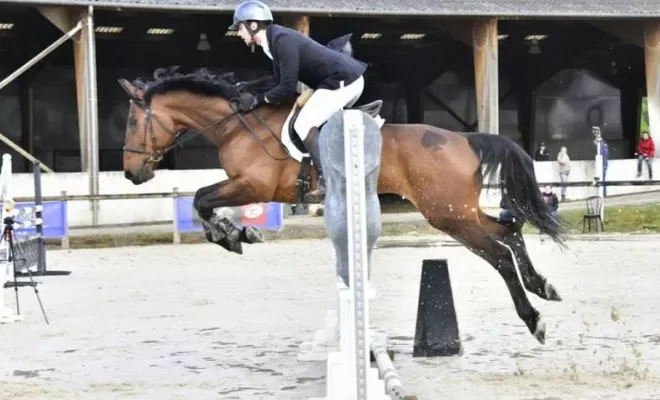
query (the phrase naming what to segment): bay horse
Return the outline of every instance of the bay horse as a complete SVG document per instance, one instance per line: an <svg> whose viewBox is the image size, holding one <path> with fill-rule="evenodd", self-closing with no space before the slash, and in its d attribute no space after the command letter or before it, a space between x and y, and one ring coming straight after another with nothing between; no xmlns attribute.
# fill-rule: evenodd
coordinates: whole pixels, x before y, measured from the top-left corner
<svg viewBox="0 0 660 400"><path fill-rule="evenodd" d="M217 145L220 163L228 179L197 190L193 203L202 221L207 240L239 254L243 251L240 243L252 243L264 240L260 232L252 228L238 229L227 219L214 214L214 208L265 202L297 203L301 189L315 188L317 178L314 168L307 168L309 180L301 179L301 162L293 158L281 141L286 121L295 104L263 105L248 113L237 112L233 101L244 91L256 92L273 83L268 77L249 82L238 82L233 74L216 74L204 69L186 73L170 69L159 69L151 80L118 80L130 97L123 160L124 176L137 186L153 178L157 164L165 153L195 134L201 134ZM384 124L382 128L382 161L378 183L378 194L397 194L409 200L433 227L446 233L493 266L506 283L518 315L541 344L545 342L545 323L526 295L525 289L547 301L562 301L555 287L535 270L527 252L521 232L522 224L504 222L488 215L479 208L479 197L484 179L496 180L499 166L500 186L505 190L515 209L528 222L550 237L561 247L565 247L565 233L561 223L555 219L542 199L530 156L512 140L496 134L454 132L423 124ZM367 109L361 108L374 115L379 110L379 102ZM517 261L522 280L518 278L514 257Z"/></svg>

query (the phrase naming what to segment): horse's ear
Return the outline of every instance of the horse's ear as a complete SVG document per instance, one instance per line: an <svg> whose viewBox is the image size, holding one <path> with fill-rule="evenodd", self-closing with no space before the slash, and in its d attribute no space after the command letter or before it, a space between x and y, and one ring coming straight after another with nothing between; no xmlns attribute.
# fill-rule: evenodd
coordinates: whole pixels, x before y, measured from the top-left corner
<svg viewBox="0 0 660 400"><path fill-rule="evenodd" d="M137 90L134 85L133 86L130 82L123 78L119 78L118 81L119 85L124 89L129 96L133 97L135 93Z"/></svg>
<svg viewBox="0 0 660 400"><path fill-rule="evenodd" d="M120 85L126 92L131 98L142 100L143 91L134 86L134 85L125 79L121 78L117 80Z"/></svg>

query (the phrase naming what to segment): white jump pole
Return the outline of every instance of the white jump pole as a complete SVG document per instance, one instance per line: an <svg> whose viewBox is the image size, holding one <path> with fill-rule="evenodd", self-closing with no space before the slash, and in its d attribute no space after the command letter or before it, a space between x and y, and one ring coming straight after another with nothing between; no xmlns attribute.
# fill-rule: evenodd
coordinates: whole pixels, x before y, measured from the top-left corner
<svg viewBox="0 0 660 400"><path fill-rule="evenodd" d="M10 323L22 321L23 317L13 313L13 310L5 305L5 292L4 285L8 280L13 279L13 263L9 261L9 251L7 240L0 240L0 270L0 323ZM9 216L14 212L14 203L10 188L11 187L12 165L12 158L10 154L3 154L2 159L2 166L0 170L0 183L2 199L2 209L0 217L2 220L2 225L4 228L4 219Z"/></svg>
<svg viewBox="0 0 660 400"><path fill-rule="evenodd" d="M345 145L345 158L347 197L347 208L349 271L352 306L349 313L352 320L349 331L352 354L351 361L355 378L353 385L355 392L351 391L351 399L364 400L376 398L367 394L378 389L368 386L371 380L367 378L370 368L369 305L367 290L369 284L367 236L365 171L364 126L362 111L346 111L344 115Z"/></svg>

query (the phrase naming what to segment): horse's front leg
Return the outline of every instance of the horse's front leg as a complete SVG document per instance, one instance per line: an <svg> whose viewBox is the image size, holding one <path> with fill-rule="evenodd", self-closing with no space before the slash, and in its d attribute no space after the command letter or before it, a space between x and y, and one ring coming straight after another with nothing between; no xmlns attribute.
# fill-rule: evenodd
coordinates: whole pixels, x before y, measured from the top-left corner
<svg viewBox="0 0 660 400"><path fill-rule="evenodd" d="M193 204L201 219L205 234L208 241L219 245L229 251L242 254L242 243L255 243L264 241L263 233L255 227L246 227L239 229L227 218L214 214L214 208L240 206L256 201L250 186L239 180L226 180L215 184L201 188L195 194Z"/></svg>

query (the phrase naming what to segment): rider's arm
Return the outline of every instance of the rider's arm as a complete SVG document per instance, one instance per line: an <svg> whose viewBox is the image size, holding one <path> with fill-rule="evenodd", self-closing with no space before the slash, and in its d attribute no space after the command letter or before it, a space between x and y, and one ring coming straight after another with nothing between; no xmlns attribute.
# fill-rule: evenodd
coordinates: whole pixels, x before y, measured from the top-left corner
<svg viewBox="0 0 660 400"><path fill-rule="evenodd" d="M299 75L299 51L298 46L289 44L289 46L280 39L273 44L278 63L280 75L280 80L276 86L264 94L260 95L259 103L279 103L293 98L298 97L297 86Z"/></svg>

